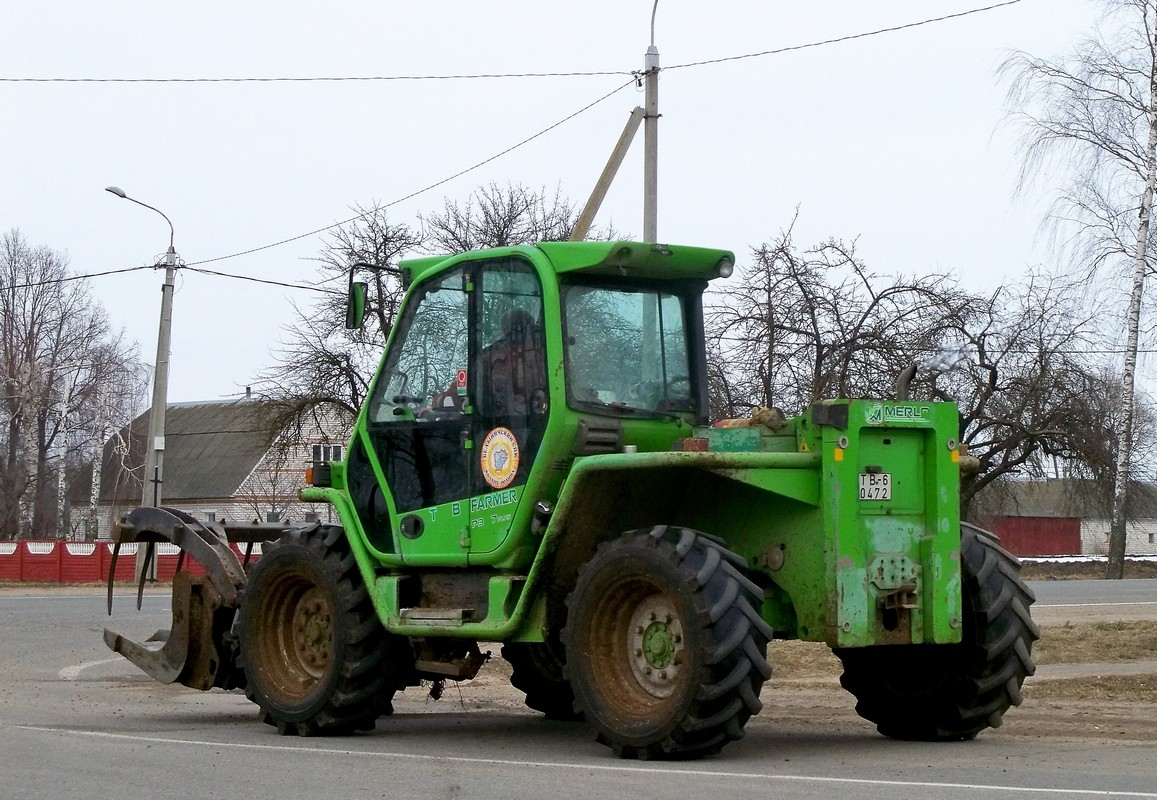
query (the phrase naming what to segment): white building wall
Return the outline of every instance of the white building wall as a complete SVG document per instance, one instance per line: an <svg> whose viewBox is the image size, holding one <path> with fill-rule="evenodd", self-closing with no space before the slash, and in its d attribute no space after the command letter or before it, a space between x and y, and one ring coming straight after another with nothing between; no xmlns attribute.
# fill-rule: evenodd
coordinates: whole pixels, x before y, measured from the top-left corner
<svg viewBox="0 0 1157 800"><path fill-rule="evenodd" d="M1138 556L1143 555L1157 555L1157 519L1131 520L1127 526L1126 555ZM1103 556L1108 554L1109 519L1085 519L1081 523L1082 554Z"/></svg>
<svg viewBox="0 0 1157 800"><path fill-rule="evenodd" d="M277 442L257 464L233 497L233 505L237 511L243 510L248 519L257 518L264 522L271 514L279 515L283 521L302 522L310 519L309 514L317 515L323 523L337 521L328 504L301 503L297 498L298 492L305 487L305 469L312 464L314 445L321 445L323 459L338 460L344 459L349 433L335 415L326 415L318 422L312 418L297 442Z"/></svg>

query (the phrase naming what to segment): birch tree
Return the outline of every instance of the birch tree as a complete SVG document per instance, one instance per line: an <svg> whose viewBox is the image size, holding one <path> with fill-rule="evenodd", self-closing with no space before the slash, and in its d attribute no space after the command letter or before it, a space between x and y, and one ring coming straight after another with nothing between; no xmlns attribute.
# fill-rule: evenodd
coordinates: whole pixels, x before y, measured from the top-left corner
<svg viewBox="0 0 1157 800"><path fill-rule="evenodd" d="M6 453L0 468L0 538L61 533L68 464L101 449L101 429L94 421L115 404L114 422L127 422L140 398L140 366L135 349L113 330L104 310L92 300L86 284L70 276L66 256L47 247L29 245L16 229L0 236L0 380L4 381L0 412L5 423L0 435Z"/></svg>
<svg viewBox="0 0 1157 800"><path fill-rule="evenodd" d="M1151 268L1150 246L1152 213L1157 163L1157 0L1100 0L1104 8L1103 26L1066 56L1052 61L1019 52L1010 56L1001 71L1012 79L1009 101L1014 117L1024 125L1024 181L1061 166L1068 180L1060 186L1051 217L1066 238L1074 225L1077 245L1072 251L1090 279L1100 273L1130 274L1121 375L1120 414L1106 578L1122 578L1126 545L1127 494L1134 432L1135 378L1145 281Z"/></svg>

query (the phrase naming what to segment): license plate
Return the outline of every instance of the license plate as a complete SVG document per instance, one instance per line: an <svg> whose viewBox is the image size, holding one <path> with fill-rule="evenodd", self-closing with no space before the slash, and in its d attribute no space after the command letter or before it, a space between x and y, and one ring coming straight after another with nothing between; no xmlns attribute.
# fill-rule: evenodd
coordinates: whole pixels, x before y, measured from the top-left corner
<svg viewBox="0 0 1157 800"><path fill-rule="evenodd" d="M891 499L892 477L890 473L859 473L859 499L870 501L885 501Z"/></svg>

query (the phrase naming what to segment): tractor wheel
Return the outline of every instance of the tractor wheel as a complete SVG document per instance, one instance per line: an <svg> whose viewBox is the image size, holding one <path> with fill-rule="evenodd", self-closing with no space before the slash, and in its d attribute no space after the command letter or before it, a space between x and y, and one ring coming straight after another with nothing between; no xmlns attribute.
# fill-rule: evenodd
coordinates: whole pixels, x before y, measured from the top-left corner
<svg viewBox="0 0 1157 800"><path fill-rule="evenodd" d="M511 685L525 693L525 703L529 708L544 713L547 719L561 721L576 721L582 719L582 715L574 710L574 693L564 675L565 654L561 642L555 636L542 643L512 643L504 645L501 651L503 658L512 666Z"/></svg>
<svg viewBox="0 0 1157 800"><path fill-rule="evenodd" d="M1029 651L1040 633L1027 610L1036 597L1019 576L1020 562L1000 546L995 534L961 523L961 560L963 597L962 643L947 645L914 645L835 649L845 668L840 683L857 698L858 715L875 723L880 734L898 739L926 741L969 740L985 728L1001 726L1003 713L1022 702L1021 685L1036 670Z"/></svg>
<svg viewBox="0 0 1157 800"><path fill-rule="evenodd" d="M636 531L602 544L580 572L568 603L568 619L563 635L566 653L565 673L575 694L577 710L582 712L599 740L622 758L691 758L718 752L727 742L740 738L748 718L762 708L758 694L771 672L765 649L773 632L759 614L764 592L745 575L745 563L719 540L688 529L660 526L648 531Z"/></svg>
<svg viewBox="0 0 1157 800"><path fill-rule="evenodd" d="M326 527L307 533L292 531L263 547L263 555L254 565L243 596L239 619L240 660L247 679L246 695L260 707L263 721L276 726L279 733L303 735L346 734L359 730L372 730L378 716L392 712L391 697L401 687L412 660L406 640L386 634L376 615L341 527Z"/></svg>

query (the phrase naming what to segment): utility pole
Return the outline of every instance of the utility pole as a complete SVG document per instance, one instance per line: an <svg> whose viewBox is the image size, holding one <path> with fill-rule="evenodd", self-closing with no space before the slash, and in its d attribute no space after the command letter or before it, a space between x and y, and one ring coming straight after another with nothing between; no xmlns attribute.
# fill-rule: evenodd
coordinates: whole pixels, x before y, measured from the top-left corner
<svg viewBox="0 0 1157 800"><path fill-rule="evenodd" d="M620 167L644 117L644 110L640 107L636 107L632 111L627 123L591 195L576 220L569 238L570 241L584 241L595 217Z"/></svg>
<svg viewBox="0 0 1157 800"><path fill-rule="evenodd" d="M644 211L643 238L645 242L654 243L658 241L657 232L657 184L658 168L657 159L659 111L658 106L658 84L660 65L659 52L655 44L655 17L659 0L655 0L651 22L651 42L645 57L645 62L644 176Z"/></svg>
<svg viewBox="0 0 1157 800"><path fill-rule="evenodd" d="M106 191L154 211L162 216L170 227L170 243L163 262L166 270L162 291L162 300L154 374L153 388L146 447L145 471L143 477L142 506L157 507L162 504L163 466L165 443L165 424L170 354L172 308L176 271L179 265L179 258L174 247L174 230L170 219L157 208L130 197L120 188L111 185ZM151 558L153 545L150 541L145 554L137 553L137 571L139 577L145 577L144 571L155 569Z"/></svg>
<svg viewBox="0 0 1157 800"><path fill-rule="evenodd" d="M162 300L154 374L154 381L150 413L142 505L156 507L161 505L163 478L163 464L165 445L165 426L170 353L172 308L178 257L171 242L165 257L165 278L162 288Z"/></svg>
<svg viewBox="0 0 1157 800"><path fill-rule="evenodd" d="M634 109L589 199L581 211L571 232L569 241L583 241L616 174L637 132L640 123L644 122L644 186L643 209L643 242L657 243L657 199L658 91L659 53L655 43L655 22L658 0L655 0L651 21L651 42L645 56L645 68L642 74L645 87L645 107ZM634 73L637 81L640 73Z"/></svg>

